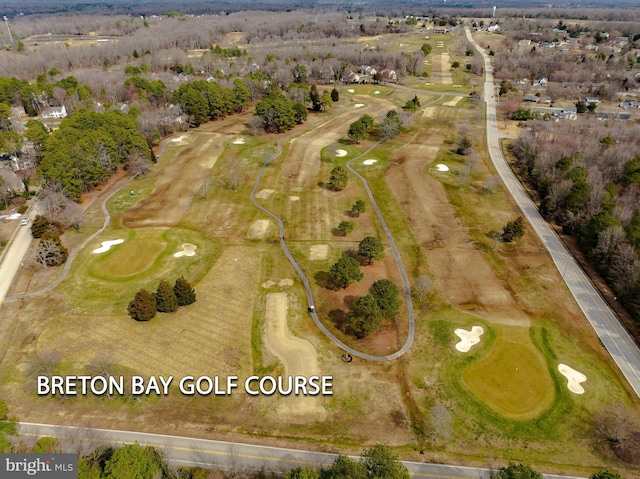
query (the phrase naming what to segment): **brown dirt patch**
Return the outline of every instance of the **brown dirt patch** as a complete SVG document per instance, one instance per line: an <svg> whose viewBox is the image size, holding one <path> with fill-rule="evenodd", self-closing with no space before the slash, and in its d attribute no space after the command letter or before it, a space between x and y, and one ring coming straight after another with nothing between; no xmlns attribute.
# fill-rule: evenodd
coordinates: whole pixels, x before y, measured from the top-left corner
<svg viewBox="0 0 640 479"><path fill-rule="evenodd" d="M450 60L450 55L447 53L443 53L439 55L433 55L432 68L432 78L434 83L447 84L452 84L452 76L450 70L451 65Z"/></svg>
<svg viewBox="0 0 640 479"><path fill-rule="evenodd" d="M292 335L287 325L288 303L288 297L286 293L269 293L266 298L265 325L264 341L268 350L280 359L284 366L286 376L303 376L308 377L321 374L319 372L316 350L312 344L301 338ZM325 414L326 412L319 402L319 397L305 396L279 397L279 412L284 414L291 415Z"/></svg>
<svg viewBox="0 0 640 479"><path fill-rule="evenodd" d="M155 227L160 226L168 227L176 225L180 222L193 200L199 192L203 178L209 175L219 156L223 152L225 136L217 133L211 133L199 132L190 144L178 152L173 158L163 157L160 162L171 162L161 169L152 193L123 215L122 221L124 226L134 228L151 226Z"/></svg>
<svg viewBox="0 0 640 479"><path fill-rule="evenodd" d="M441 139L422 140L417 136L418 144L411 143L396 152L406 161L390 161L386 176L390 189L398 199L410 222L418 240L429 250L428 259L436 274L441 292L451 304L493 322L505 324L528 326L530 321L528 317L476 247L466 228L457 218L454 209L449 202L442 184L424 173L425 166L435 160Z"/></svg>
<svg viewBox="0 0 640 479"><path fill-rule="evenodd" d="M247 237L251 239L261 239L265 237L269 228L270 222L269 220L257 220L252 223L247 233Z"/></svg>
<svg viewBox="0 0 640 479"><path fill-rule="evenodd" d="M310 245L310 251L309 256L310 260L324 260L328 258L329 252L329 245L325 244L320 244L316 245Z"/></svg>

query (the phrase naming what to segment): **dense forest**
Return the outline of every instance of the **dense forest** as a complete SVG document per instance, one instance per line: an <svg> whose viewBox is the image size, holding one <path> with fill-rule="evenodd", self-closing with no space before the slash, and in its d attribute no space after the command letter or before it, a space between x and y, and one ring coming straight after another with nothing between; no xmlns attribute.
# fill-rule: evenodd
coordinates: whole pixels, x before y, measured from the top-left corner
<svg viewBox="0 0 640 479"><path fill-rule="evenodd" d="M637 256L640 249L640 148L635 130L613 124L606 126L594 120L578 123L564 123L560 125L553 122L535 121L527 123L528 127L513 145L512 150L518 159L518 169L534 186L542 198L541 211L546 217L562 225L564 232L576 236L580 245L609 282L620 299L634 315L640 321L640 261Z"/></svg>

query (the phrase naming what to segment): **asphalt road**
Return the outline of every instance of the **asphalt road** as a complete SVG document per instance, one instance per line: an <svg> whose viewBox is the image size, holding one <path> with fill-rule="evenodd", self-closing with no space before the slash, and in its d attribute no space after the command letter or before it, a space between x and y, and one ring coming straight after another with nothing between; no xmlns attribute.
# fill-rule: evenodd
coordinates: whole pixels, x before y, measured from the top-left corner
<svg viewBox="0 0 640 479"><path fill-rule="evenodd" d="M28 226L20 226L21 219L17 221L17 230L12 237L7 246L0 264L0 305L4 300L14 278L23 261L32 239L30 229L33 219L38 214L37 205L29 209L28 216L30 220Z"/></svg>
<svg viewBox="0 0 640 479"><path fill-rule="evenodd" d="M282 474L298 466L307 465L314 467L329 466L336 459L337 454L220 441L126 431L85 428L28 423L18 423L20 437L35 437L48 436L69 439L66 444L75 448L80 441L93 446L100 444L138 443L153 446L163 450L168 460L173 464L179 466L196 466L232 470L266 471ZM404 461L403 462L415 478L461 479L490 479L490 469ZM570 476L545 475L545 479L570 479Z"/></svg>
<svg viewBox="0 0 640 479"><path fill-rule="evenodd" d="M535 231L550 254L556 266L563 276L564 280L587 319L635 392L640 397L640 350L617 318L590 282L586 275L566 249L556 234L542 217L537 208L524 189L504 158L500 147L497 126L495 91L493 72L489 57L472 37L468 26L465 32L468 39L482 55L485 63L485 73L484 96L486 104L487 136L488 149L493 163L502 180L531 226ZM584 387L588 390L588 381Z"/></svg>

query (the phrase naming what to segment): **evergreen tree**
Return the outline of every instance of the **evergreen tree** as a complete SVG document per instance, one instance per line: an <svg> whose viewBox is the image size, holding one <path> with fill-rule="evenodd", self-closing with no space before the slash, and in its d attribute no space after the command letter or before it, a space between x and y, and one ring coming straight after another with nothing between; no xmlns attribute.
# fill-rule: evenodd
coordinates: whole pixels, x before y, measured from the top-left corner
<svg viewBox="0 0 640 479"><path fill-rule="evenodd" d="M37 215L34 219L31 228L31 233L34 238L40 238L46 233L50 231L51 225L50 220L46 217L41 215Z"/></svg>
<svg viewBox="0 0 640 479"><path fill-rule="evenodd" d="M384 319L390 319L396 315L397 315L401 304L398 295L399 291L396 285L388 279L381 279L373 283L369 289L369 293L376 301L380 312L380 316Z"/></svg>
<svg viewBox="0 0 640 479"><path fill-rule="evenodd" d="M129 304L127 309L130 316L137 321L147 321L155 317L157 309L155 294L145 289L141 289L136 294L133 300Z"/></svg>
<svg viewBox="0 0 640 479"><path fill-rule="evenodd" d="M348 178L348 174L346 169L342 166L338 166L331 170L331 175L329 181L329 188L335 191L339 191L343 189L347 186Z"/></svg>
<svg viewBox="0 0 640 479"><path fill-rule="evenodd" d="M167 313L171 312L175 312L178 308L178 300L174 291L170 284L165 280L161 280L158 286L156 293L156 299L157 311Z"/></svg>
<svg viewBox="0 0 640 479"><path fill-rule="evenodd" d="M367 264L371 264L374 259L382 259L383 255L384 248L382 244L378 238L369 236L360 241L358 248L358 255L367 260Z"/></svg>
<svg viewBox="0 0 640 479"><path fill-rule="evenodd" d="M511 242L521 238L524 234L524 221L522 216L519 216L517 219L509 222L504 226L502 236L503 241L507 242Z"/></svg>
<svg viewBox="0 0 640 479"><path fill-rule="evenodd" d="M339 101L339 93L337 89L335 88L333 88L331 92L331 98L334 103Z"/></svg>
<svg viewBox="0 0 640 479"><path fill-rule="evenodd" d="M330 269L330 273L336 285L342 288L346 288L350 284L363 278L363 274L360 270L360 265L356 260L349 256L342 256Z"/></svg>
<svg viewBox="0 0 640 479"><path fill-rule="evenodd" d="M194 290L188 282L182 276L176 279L173 289L179 306L184 306L192 304L196 301L196 295Z"/></svg>
<svg viewBox="0 0 640 479"><path fill-rule="evenodd" d="M345 236L349 233L353 231L354 227L354 223L349 221L342 221L337 228L337 231L340 236Z"/></svg>
<svg viewBox="0 0 640 479"><path fill-rule="evenodd" d="M364 201L358 198L352 206L351 211L351 215L355 217L359 217L360 214L365 212L366 208L366 205Z"/></svg>

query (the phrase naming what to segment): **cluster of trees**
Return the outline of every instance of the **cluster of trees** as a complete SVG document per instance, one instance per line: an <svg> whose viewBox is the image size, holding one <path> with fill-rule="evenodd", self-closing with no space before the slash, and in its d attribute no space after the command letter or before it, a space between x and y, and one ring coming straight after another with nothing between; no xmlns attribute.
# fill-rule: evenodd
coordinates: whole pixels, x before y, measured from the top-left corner
<svg viewBox="0 0 640 479"><path fill-rule="evenodd" d="M537 190L541 199L540 211L549 219L558 222L566 233L576 236L579 244L609 282L619 298L636 318L640 321L640 260L638 256L640 245L640 151L635 134L625 127L604 126L589 122L576 125L565 124L560 126L535 121L529 123L531 130L524 131L512 147L520 172Z"/></svg>
<svg viewBox="0 0 640 479"><path fill-rule="evenodd" d="M341 191L347 186L348 182L348 171L342 166L337 166L331 170L330 175L329 181L327 185L330 190L337 191Z"/></svg>
<svg viewBox="0 0 640 479"><path fill-rule="evenodd" d="M135 117L131 114L125 115L118 111L109 111L101 113L83 109L61 121L59 129L52 133L45 143L45 149L38 170L39 175L45 180L54 181L62 185L71 198L78 200L83 193L92 189L110 178L119 166L137 157L152 161L153 155L147 143L138 131Z"/></svg>
<svg viewBox="0 0 640 479"><path fill-rule="evenodd" d="M358 143L365 138L372 132L375 125L375 119L369 115L365 114L355 121L350 124L347 134L348 139L352 142L357 144Z"/></svg>
<svg viewBox="0 0 640 479"><path fill-rule="evenodd" d="M345 236L353 231L355 226L354 222L346 220L340 223L336 229L336 233L341 236ZM348 214L353 217L359 217L360 214L365 212L366 208L366 205L364 201L359 199L354 202Z"/></svg>
<svg viewBox="0 0 640 479"><path fill-rule="evenodd" d="M191 122L195 127L207 121L222 118L232 113L239 112L250 106L251 96L242 80L236 78L233 89L223 87L214 82L209 82L205 80L198 80L181 85L174 93L173 97L191 117Z"/></svg>
<svg viewBox="0 0 640 479"><path fill-rule="evenodd" d="M349 325L353 333L358 337L363 337L368 336L378 331L383 321L392 319L398 314L401 303L398 297L399 292L397 287L391 280L383 279L373 283L369 289L368 294L357 299L355 303L354 309L350 316Z"/></svg>
<svg viewBox="0 0 640 479"><path fill-rule="evenodd" d="M129 304L127 308L129 315L134 319L138 321L147 321L155 317L156 312L170 313L177 311L178 307L190 305L196 301L196 295L194 290L188 282L182 277L176 279L173 287L165 280L161 280L155 293L149 291L143 288L138 291L133 299Z"/></svg>
<svg viewBox="0 0 640 479"><path fill-rule="evenodd" d="M265 98L256 104L255 115L261 122L257 125L253 125L253 129L269 132L280 133L288 130L292 128L297 124L303 123L307 118L307 109L304 102L291 100L281 92L272 92Z"/></svg>
<svg viewBox="0 0 640 479"><path fill-rule="evenodd" d="M407 479L411 477L407 468L399 461L398 457L388 446L376 445L369 449L365 449L358 460L354 460L344 455L339 455L328 469L317 470L306 466L300 466L290 471L285 475L285 479Z"/></svg>
<svg viewBox="0 0 640 479"><path fill-rule="evenodd" d="M525 232L524 225L524 220L522 216L519 216L517 219L510 221L504 226L503 231L501 237L504 242L512 242L517 240L523 237Z"/></svg>
<svg viewBox="0 0 640 479"><path fill-rule="evenodd" d="M369 136L374 136L385 141L393 138L402 132L403 127L408 126L410 118L407 113L401 112L402 116L397 110L389 110L385 115L378 123L369 115L364 115L354 122L350 124L347 134L347 139L354 143L358 143ZM408 101L404 108L408 112L414 112L420 105L418 98L414 96L414 99Z"/></svg>

